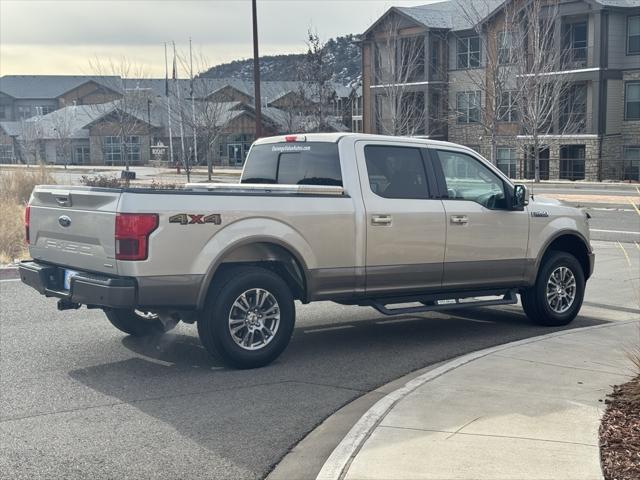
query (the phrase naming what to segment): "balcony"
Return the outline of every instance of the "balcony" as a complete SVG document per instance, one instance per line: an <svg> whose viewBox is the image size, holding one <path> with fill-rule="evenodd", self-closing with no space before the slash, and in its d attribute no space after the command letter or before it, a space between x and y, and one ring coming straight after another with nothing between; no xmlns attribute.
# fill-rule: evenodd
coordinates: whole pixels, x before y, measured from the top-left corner
<svg viewBox="0 0 640 480"><path fill-rule="evenodd" d="M562 49L561 54L560 63L563 70L571 70L585 68L589 66L588 58L589 54L588 47L576 47L572 48L566 48Z"/></svg>

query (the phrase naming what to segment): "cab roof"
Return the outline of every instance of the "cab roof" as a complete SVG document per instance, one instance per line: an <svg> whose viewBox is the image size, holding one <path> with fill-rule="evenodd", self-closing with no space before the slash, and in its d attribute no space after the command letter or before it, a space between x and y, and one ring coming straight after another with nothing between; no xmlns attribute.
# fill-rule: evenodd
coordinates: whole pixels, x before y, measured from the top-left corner
<svg viewBox="0 0 640 480"><path fill-rule="evenodd" d="M413 143L420 143L426 146L441 147L453 147L473 151L476 155L478 153L465 146L449 142L417 137L403 137L373 134L335 132L337 133L311 133L284 135L261 138L255 141L255 145L277 143L294 142L298 143L307 142L321 142L336 143L345 138L351 138L355 140L380 141L405 141Z"/></svg>

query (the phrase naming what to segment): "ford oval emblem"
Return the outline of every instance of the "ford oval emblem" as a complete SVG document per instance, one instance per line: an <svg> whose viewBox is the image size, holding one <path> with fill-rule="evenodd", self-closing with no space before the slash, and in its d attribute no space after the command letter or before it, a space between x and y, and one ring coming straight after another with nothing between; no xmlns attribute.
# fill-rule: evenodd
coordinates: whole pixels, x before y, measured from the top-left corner
<svg viewBox="0 0 640 480"><path fill-rule="evenodd" d="M67 215L63 215L58 218L58 220L59 224L63 227L68 227L71 225L71 221L70 217L66 216Z"/></svg>

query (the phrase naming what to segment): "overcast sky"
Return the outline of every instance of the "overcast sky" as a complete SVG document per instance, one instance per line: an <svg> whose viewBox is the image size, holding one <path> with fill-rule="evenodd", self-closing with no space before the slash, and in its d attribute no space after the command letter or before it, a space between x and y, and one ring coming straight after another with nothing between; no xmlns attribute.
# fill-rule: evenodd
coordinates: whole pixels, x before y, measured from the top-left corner
<svg viewBox="0 0 640 480"><path fill-rule="evenodd" d="M164 77L164 42L174 40L179 49L187 49L189 35L193 39L194 50L201 53L211 65L252 56L251 31L251 0L0 0L0 74L92 74L89 60L126 57L133 62L144 65L147 76ZM259 35L261 44L260 55L303 52L305 34L310 25L324 39L351 33L361 33L391 5L408 6L430 3L434 0L258 0Z"/></svg>

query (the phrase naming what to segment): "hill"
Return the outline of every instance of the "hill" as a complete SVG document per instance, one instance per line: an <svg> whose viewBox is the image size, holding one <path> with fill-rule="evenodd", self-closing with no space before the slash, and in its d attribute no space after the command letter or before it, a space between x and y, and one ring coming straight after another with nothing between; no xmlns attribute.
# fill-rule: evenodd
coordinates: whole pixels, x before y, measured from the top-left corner
<svg viewBox="0 0 640 480"><path fill-rule="evenodd" d="M347 35L328 40L325 45L327 62L332 74L332 81L345 85L356 85L361 79L361 52L354 35ZM298 80L298 72L305 59L305 54L284 54L286 55L264 56L260 57L260 64L261 80L266 81ZM243 59L215 66L200 75L209 78L235 78L248 81L253 80L253 59Z"/></svg>

